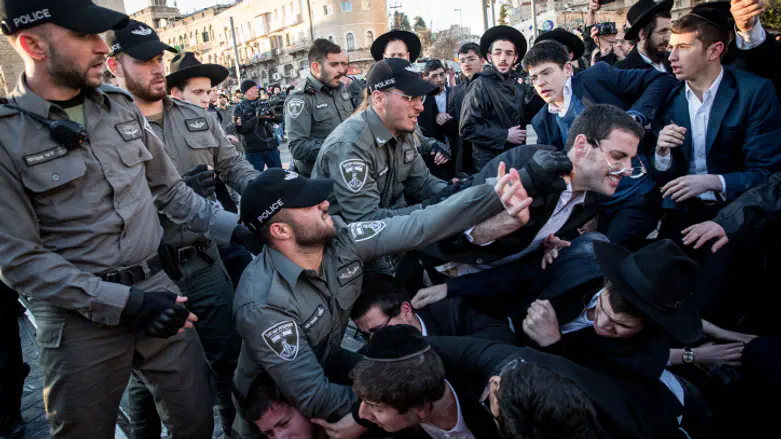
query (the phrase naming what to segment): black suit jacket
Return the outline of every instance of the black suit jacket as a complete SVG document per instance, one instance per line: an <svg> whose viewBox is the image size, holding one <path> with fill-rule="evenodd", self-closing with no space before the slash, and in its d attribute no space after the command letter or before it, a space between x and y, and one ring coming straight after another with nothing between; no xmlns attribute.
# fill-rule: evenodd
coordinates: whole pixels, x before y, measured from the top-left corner
<svg viewBox="0 0 781 439"><path fill-rule="evenodd" d="M615 67L619 69L644 69L653 68L653 66L647 63L639 54L637 44L624 59L614 64ZM663 63L667 72L670 73L672 72L668 58L666 56Z"/></svg>
<svg viewBox="0 0 781 439"><path fill-rule="evenodd" d="M444 143L448 140L448 132L445 126L437 124L436 117L439 113L439 110L436 103L436 99L434 95L429 95L424 103L424 109L418 117L418 123L423 134L427 137L434 138ZM446 97L446 103L450 91L449 87L445 89Z"/></svg>
<svg viewBox="0 0 781 439"><path fill-rule="evenodd" d="M722 64L742 69L748 72L764 78L769 79L773 82L777 98L781 92L781 71L776 66L774 62L768 62L768 60L777 60L781 55L781 43L775 40L772 35L768 33L765 41L757 47L749 50L739 50L734 39L730 44L727 53L722 60Z"/></svg>
<svg viewBox="0 0 781 439"><path fill-rule="evenodd" d="M417 311L418 315L425 325L429 336L467 336L511 343L515 341L515 334L511 331L507 322L493 318L477 311L466 304L461 298L448 298L437 302Z"/></svg>
<svg viewBox="0 0 781 439"><path fill-rule="evenodd" d="M610 375L589 369L562 357L526 348L479 339L452 337L430 337L426 340L439 355L445 366L447 378L456 389L463 410L466 405L471 408L472 400L465 401L467 395L479 395L484 389L490 378L500 372L503 366L512 360L520 357L525 361L541 365L558 373L569 379L585 391L596 407L603 432L602 437L621 439L642 438L655 439L677 437L678 425L676 417L681 414L681 406L669 390L657 379L650 379L638 376L624 377ZM481 424L477 421L473 421L476 426Z"/></svg>
<svg viewBox="0 0 781 439"><path fill-rule="evenodd" d="M528 246L553 213L560 197L560 191L535 197L530 209L530 220L525 226L511 234L497 240L493 244L483 247L471 244L462 233L424 248L425 253L445 261L453 261L471 264L488 264L521 251ZM473 176L469 185L485 184L486 179L495 177L500 163L505 162L507 168L522 169L538 149L557 151L555 147L544 145L519 145L504 152L492 160L479 172ZM596 216L599 208L597 194L589 192L586 196L585 202L575 207L571 215L565 224L555 235L561 239L570 240L579 236L578 228Z"/></svg>
<svg viewBox="0 0 781 439"><path fill-rule="evenodd" d="M453 118L445 124L446 129L450 130L451 134L451 148L454 148L455 169L456 173L463 172L470 174L475 172L472 156L472 146L470 142L466 141L461 137L459 132L460 118L463 100L470 83L469 79L465 78L460 82L449 89L447 103L447 113Z"/></svg>

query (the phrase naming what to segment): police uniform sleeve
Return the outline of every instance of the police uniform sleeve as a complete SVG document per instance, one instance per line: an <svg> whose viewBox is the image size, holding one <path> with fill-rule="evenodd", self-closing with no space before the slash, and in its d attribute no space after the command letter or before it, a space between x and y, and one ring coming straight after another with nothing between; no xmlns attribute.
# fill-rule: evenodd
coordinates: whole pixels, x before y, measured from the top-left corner
<svg viewBox="0 0 781 439"><path fill-rule="evenodd" d="M214 149L214 156L215 170L220 179L241 195L249 182L259 175L258 171L238 153L236 149L228 139L226 134L215 118L211 128L212 133L219 142L219 147Z"/></svg>
<svg viewBox="0 0 781 439"><path fill-rule="evenodd" d="M193 231L204 234L208 238L219 244L229 245L234 228L238 225L238 215L224 210L216 203L199 196L186 186L171 160L165 152L162 143L154 133L146 120L139 111L137 114L145 128L144 135L145 143L153 158L145 163L147 180L156 204L157 209L177 224L184 224Z"/></svg>
<svg viewBox="0 0 781 439"><path fill-rule="evenodd" d="M407 251L422 247L458 233L500 212L503 206L492 186L486 184L473 187L458 193L442 202L414 212L409 215L395 217L377 221L357 222L347 225L347 237L355 247L360 259L365 262L384 255Z"/></svg>
<svg viewBox="0 0 781 439"><path fill-rule="evenodd" d="M129 295L129 287L104 281L93 275L82 271L58 254L45 248L40 236L39 221L21 179L4 147L0 144L0 187L3 191L0 200L0 248L0 279L13 289L26 296L66 309L74 310L90 320L107 325L117 325L122 311Z"/></svg>
<svg viewBox="0 0 781 439"><path fill-rule="evenodd" d="M329 382L321 365L303 333L297 324L298 318L279 310L250 303L236 310L235 318L237 331L252 359L264 369L279 387L283 395L308 418L321 418L334 422L349 413L357 398L350 387Z"/></svg>
<svg viewBox="0 0 781 439"><path fill-rule="evenodd" d="M334 182L334 196L340 208L340 214L346 222L378 220L395 216L406 215L420 208L420 204L399 209L381 208L381 192L370 168L374 164L370 156L362 149L353 144L345 143L334 144L329 144L319 159L321 163L315 168L327 169L327 173ZM339 142L339 139L328 139L327 142Z"/></svg>
<svg viewBox="0 0 781 439"><path fill-rule="evenodd" d="M491 123L488 119L488 112L485 106L490 102L486 92L484 92L484 85L482 81L476 80L469 88L464 97L461 113L459 130L463 139L481 148L499 150L504 150L506 139L509 130Z"/></svg>
<svg viewBox="0 0 781 439"><path fill-rule="evenodd" d="M311 138L312 112L311 101L300 93L292 93L285 103L284 120L285 118L285 128L287 132L290 151L294 159L306 162L315 162L322 145L322 141L316 140Z"/></svg>

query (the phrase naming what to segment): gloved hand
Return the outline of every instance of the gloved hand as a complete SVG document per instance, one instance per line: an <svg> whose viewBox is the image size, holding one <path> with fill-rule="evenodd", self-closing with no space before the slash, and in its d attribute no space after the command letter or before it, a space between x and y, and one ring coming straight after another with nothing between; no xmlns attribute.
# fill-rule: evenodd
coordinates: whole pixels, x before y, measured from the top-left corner
<svg viewBox="0 0 781 439"><path fill-rule="evenodd" d="M210 167L204 164L200 164L181 176L186 185L193 189L197 194L205 198L210 196L215 193L216 187L216 174Z"/></svg>
<svg viewBox="0 0 781 439"><path fill-rule="evenodd" d="M519 170L521 182L529 197L533 197L537 195L549 193L560 192L567 188L566 183L561 177L571 173L573 165L564 151L558 151L538 150L524 168Z"/></svg>
<svg viewBox="0 0 781 439"><path fill-rule="evenodd" d="M452 158L452 153L449 145L445 143L439 142L435 142L432 147L432 154L440 153L444 156L449 160Z"/></svg>
<svg viewBox="0 0 781 439"><path fill-rule="evenodd" d="M254 255L258 255L262 250L264 246L262 242L257 239L244 225L240 224L234 228L231 238L231 243L244 246L248 250Z"/></svg>
<svg viewBox="0 0 781 439"><path fill-rule="evenodd" d="M120 318L130 323L132 332L144 331L147 335L157 338L168 338L176 334L180 329L184 327L190 314L184 306L176 303L177 295L173 293L164 291L160 292L147 292L131 286L130 296Z"/></svg>

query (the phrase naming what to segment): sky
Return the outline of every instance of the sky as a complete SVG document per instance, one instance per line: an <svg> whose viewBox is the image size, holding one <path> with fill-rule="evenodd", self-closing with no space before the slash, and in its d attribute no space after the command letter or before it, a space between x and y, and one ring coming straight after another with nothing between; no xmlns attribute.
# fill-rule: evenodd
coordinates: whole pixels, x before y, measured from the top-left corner
<svg viewBox="0 0 781 439"><path fill-rule="evenodd" d="M484 31L481 7L481 0L386 0L388 7L388 12L392 14L394 10L391 6L400 5L399 11L405 12L410 18L410 23L416 15L422 16L428 25L435 31L448 28L453 24L460 24L459 12L453 10L460 7L463 20L463 25L471 28L472 34L479 35ZM211 6L218 3L231 3L231 0L176 0L178 7L185 13ZM133 13L143 8L148 4L148 0L124 0L127 13ZM173 6L175 0L168 0L168 5ZM498 5L496 11L498 15Z"/></svg>

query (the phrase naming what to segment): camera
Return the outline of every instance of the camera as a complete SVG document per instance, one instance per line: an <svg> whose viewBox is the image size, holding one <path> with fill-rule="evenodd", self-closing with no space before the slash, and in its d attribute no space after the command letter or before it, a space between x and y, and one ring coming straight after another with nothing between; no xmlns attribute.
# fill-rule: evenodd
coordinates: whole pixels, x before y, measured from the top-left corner
<svg viewBox="0 0 781 439"><path fill-rule="evenodd" d="M602 23L599 23L595 25L598 29L597 36L606 35L614 35L618 33L618 31L615 22L606 22Z"/></svg>
<svg viewBox="0 0 781 439"><path fill-rule="evenodd" d="M256 108L256 114L258 118L268 118L272 116L271 107L268 101L257 101Z"/></svg>

